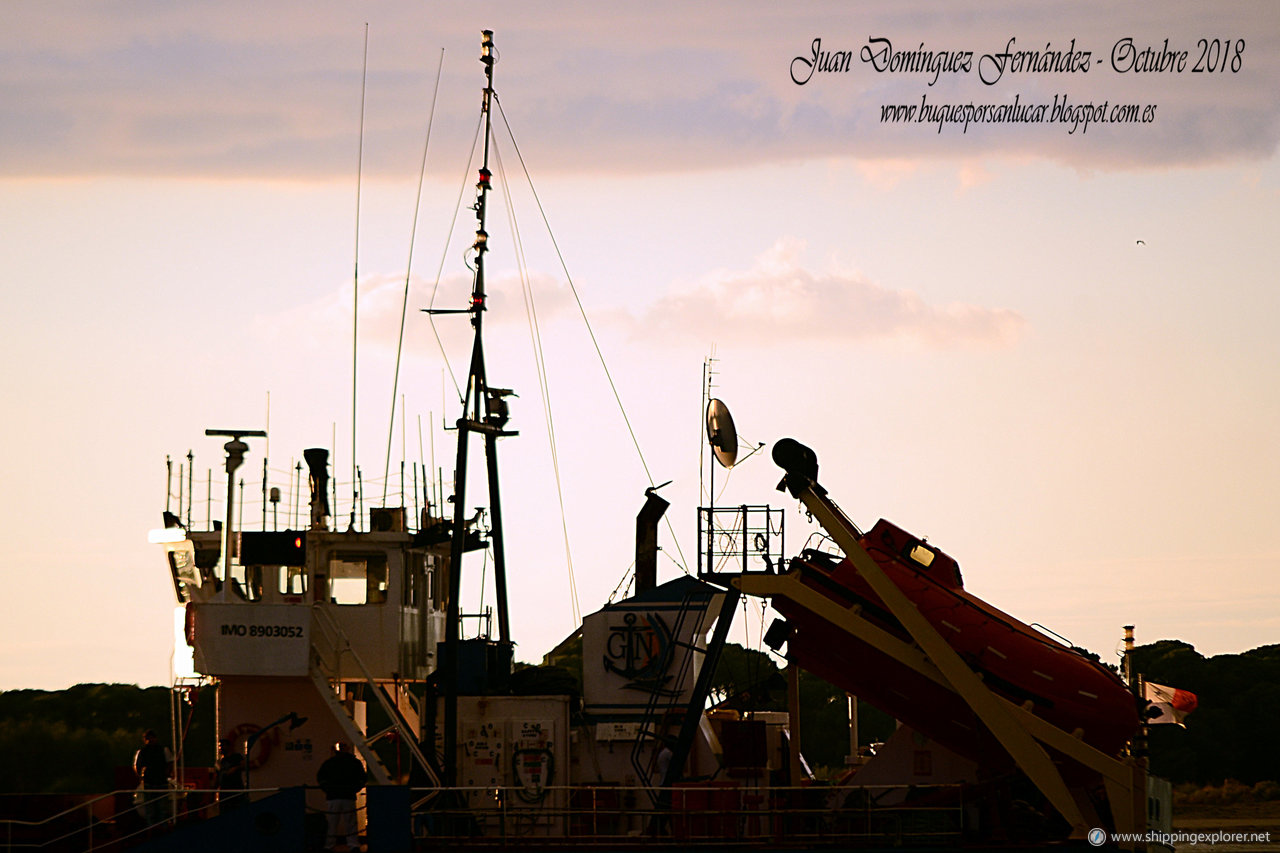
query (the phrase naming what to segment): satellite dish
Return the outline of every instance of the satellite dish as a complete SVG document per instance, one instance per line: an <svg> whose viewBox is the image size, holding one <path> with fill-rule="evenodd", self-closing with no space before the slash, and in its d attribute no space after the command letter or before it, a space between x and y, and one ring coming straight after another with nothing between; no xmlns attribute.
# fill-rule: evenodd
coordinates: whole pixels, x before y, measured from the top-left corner
<svg viewBox="0 0 1280 853"><path fill-rule="evenodd" d="M727 407L721 400L713 398L709 402L706 419L707 438L717 461L726 469L731 468L736 463L738 448L737 434L732 417Z"/></svg>

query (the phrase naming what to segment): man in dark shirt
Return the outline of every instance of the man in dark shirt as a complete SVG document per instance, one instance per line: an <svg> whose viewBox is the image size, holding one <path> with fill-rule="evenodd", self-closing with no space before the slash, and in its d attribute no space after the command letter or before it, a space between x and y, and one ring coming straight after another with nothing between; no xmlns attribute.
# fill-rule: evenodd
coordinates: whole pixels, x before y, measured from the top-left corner
<svg viewBox="0 0 1280 853"><path fill-rule="evenodd" d="M232 739L225 738L220 741L218 758L215 764L216 782L220 807L223 812L229 811L244 803L243 792L245 787L244 770L244 757L236 750Z"/></svg>
<svg viewBox="0 0 1280 853"><path fill-rule="evenodd" d="M340 742L334 745L334 752L318 769L317 782L324 791L327 802L327 824L326 849L343 850L358 849L358 826L356 818L356 795L366 784L367 772L363 764L349 750L347 744ZM345 839L340 847L339 838Z"/></svg>
<svg viewBox="0 0 1280 853"><path fill-rule="evenodd" d="M159 743L155 731L148 729L143 735L144 743L134 756L134 768L141 781L140 803L142 814L147 824L152 825L160 821L164 816L164 793L168 788L168 781L172 771L173 758L170 750Z"/></svg>

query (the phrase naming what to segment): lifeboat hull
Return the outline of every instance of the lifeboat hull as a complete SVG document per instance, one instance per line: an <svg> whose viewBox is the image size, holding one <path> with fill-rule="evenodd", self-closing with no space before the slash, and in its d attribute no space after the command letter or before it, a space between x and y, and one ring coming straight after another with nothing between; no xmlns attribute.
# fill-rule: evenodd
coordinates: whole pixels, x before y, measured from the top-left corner
<svg viewBox="0 0 1280 853"><path fill-rule="evenodd" d="M1057 642L964 590L956 561L882 519L859 543L992 691L1019 705L1028 706L1035 714L1111 756L1119 753L1138 729L1137 702L1119 677L1091 655ZM792 625L787 657L828 681L860 697L958 753L989 766L1005 752L957 693L785 597L775 597L773 605ZM901 641L913 641L848 560L808 550L791 562L805 585L847 608L857 604L861 616Z"/></svg>

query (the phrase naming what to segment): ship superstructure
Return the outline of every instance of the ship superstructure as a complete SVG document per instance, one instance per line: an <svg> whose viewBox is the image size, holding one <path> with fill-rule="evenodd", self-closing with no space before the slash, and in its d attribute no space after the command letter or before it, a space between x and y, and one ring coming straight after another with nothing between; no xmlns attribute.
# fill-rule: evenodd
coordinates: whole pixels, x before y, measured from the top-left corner
<svg viewBox="0 0 1280 853"><path fill-rule="evenodd" d="M428 778L435 772L419 751L424 680L434 671L446 613L446 572L451 522L433 516L428 506L415 521L405 507L372 508L367 529L334 530L330 527L326 449L311 449L304 454L310 468L310 525L299 530L239 531L230 528L231 511L217 530L189 530L177 515L165 514L169 524L160 535L182 611L183 633L197 673L218 680L217 730L241 749L253 738L247 758L252 784L266 786L293 785L312 777L335 741L353 743L380 784L396 781L373 745L393 731ZM238 432L228 444L228 479L233 479L247 432ZM468 525L463 537L470 548L481 547L481 531ZM370 706L376 704L381 731L369 732Z"/></svg>

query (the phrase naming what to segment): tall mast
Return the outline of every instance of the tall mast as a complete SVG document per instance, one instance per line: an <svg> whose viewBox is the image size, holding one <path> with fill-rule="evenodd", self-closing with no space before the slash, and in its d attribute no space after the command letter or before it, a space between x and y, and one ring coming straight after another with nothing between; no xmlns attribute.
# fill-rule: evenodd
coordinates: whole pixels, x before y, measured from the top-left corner
<svg viewBox="0 0 1280 853"><path fill-rule="evenodd" d="M441 666L445 703L445 786L456 786L458 651L459 647L461 567L466 541L466 482L468 446L471 432L483 435L487 466L491 541L493 550L500 644L510 644L505 557L497 460L497 438L518 434L503 429L508 419L506 397L511 391L488 387L482 341L483 313L486 309L485 254L487 250L486 205L491 183L490 162L492 80L494 60L492 31L484 30L482 36L480 60L485 67L486 83L483 93L482 110L484 121L483 160L478 176L475 208L477 223L474 251L475 273L470 305L465 312L470 314L474 333L472 354L463 402L462 416L457 420L458 444L455 475L453 532L448 579L445 649ZM435 313L460 313L455 311L439 311Z"/></svg>

